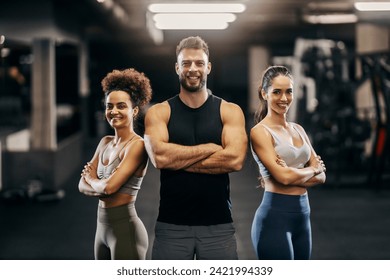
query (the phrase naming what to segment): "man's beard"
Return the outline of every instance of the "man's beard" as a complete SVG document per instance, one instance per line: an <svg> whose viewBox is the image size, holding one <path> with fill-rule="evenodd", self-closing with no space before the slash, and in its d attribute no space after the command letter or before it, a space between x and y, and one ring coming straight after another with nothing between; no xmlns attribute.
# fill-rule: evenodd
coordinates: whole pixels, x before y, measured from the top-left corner
<svg viewBox="0 0 390 280"><path fill-rule="evenodd" d="M198 85L193 85L188 84L185 77L180 77L179 80L181 86L186 90L190 92L197 92L201 90L205 85L206 83L206 79L201 78L201 79Z"/></svg>

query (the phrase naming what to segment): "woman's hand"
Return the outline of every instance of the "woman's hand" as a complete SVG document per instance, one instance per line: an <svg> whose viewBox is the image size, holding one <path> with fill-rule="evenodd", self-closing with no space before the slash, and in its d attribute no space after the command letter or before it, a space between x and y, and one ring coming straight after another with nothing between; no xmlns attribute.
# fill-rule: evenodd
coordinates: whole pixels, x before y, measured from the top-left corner
<svg viewBox="0 0 390 280"><path fill-rule="evenodd" d="M91 162L88 162L84 167L82 171L81 175L86 181L88 183L91 181L89 180L97 179L97 175L94 171L93 164L92 166Z"/></svg>
<svg viewBox="0 0 390 280"><path fill-rule="evenodd" d="M311 167L314 169L314 176L315 176L324 172L326 172L326 167L323 161L319 155L318 154L315 158L316 162L315 161L315 166Z"/></svg>
<svg viewBox="0 0 390 280"><path fill-rule="evenodd" d="M319 171L319 173L326 172L326 167L323 161L319 155L316 156L317 164L317 168Z"/></svg>
<svg viewBox="0 0 390 280"><path fill-rule="evenodd" d="M284 167L288 167L285 161L278 155L277 156L276 163L281 166Z"/></svg>

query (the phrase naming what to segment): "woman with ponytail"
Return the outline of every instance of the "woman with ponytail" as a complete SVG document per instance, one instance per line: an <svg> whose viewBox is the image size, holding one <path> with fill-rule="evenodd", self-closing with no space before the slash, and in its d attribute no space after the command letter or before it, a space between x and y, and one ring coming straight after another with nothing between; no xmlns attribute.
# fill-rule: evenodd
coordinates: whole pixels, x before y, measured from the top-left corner
<svg viewBox="0 0 390 280"><path fill-rule="evenodd" d="M259 90L260 105L255 117L256 124L251 130L250 135L252 154L259 167L260 179L260 184L264 191L262 201L255 214L253 221L251 235L254 248L259 259L310 259L312 245L310 219L310 208L307 189L313 186L324 183L326 178L325 173L326 169L324 163L314 150L306 133L302 126L287 120L287 113L294 99L293 88L293 79L289 70L283 66L271 66L264 72Z"/></svg>

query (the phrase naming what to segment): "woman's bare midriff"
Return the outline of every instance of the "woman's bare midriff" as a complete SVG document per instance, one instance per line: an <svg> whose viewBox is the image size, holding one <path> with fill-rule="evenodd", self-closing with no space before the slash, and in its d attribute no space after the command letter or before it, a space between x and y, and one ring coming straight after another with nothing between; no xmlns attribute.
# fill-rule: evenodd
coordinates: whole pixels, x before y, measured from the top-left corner
<svg viewBox="0 0 390 280"><path fill-rule="evenodd" d="M109 196L99 198L99 206L103 208L110 208L128 204L135 201L136 197L137 196L121 193L116 193Z"/></svg>
<svg viewBox="0 0 390 280"><path fill-rule="evenodd" d="M303 187L291 185L286 186L278 182L271 177L266 177L268 178L263 178L264 180L264 187L265 191L282 194L291 195L302 195L306 193L307 189Z"/></svg>

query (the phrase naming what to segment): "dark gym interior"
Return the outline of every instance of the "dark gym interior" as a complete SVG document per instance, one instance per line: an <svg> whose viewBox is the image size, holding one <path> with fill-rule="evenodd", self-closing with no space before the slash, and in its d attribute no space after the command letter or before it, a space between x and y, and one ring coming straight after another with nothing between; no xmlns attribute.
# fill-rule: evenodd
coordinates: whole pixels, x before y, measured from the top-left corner
<svg viewBox="0 0 390 280"><path fill-rule="evenodd" d="M308 1L304 0L170 1L146 0L39 0L35 1L3 0L0 6L0 260L93 260L93 242L95 233L97 200L83 195L77 189L83 165L90 159L101 136L112 133L103 116L101 80L111 70L132 67L143 72L150 78L153 90L152 104L160 102L178 93L179 85L174 67L176 60L175 47L182 38L198 34L209 44L212 69L207 85L214 94L239 105L245 113L247 132L253 125L253 116L258 104L257 89L262 72L268 65L283 64L291 69L294 77L295 104L289 118L305 127L314 147L327 165L327 182L309 190L313 236L313 260L390 260L390 10L364 10L353 0ZM244 4L245 10L235 14L235 20L222 30L186 29L159 29L154 26L153 13L148 5L166 2L177 4L206 3ZM258 169L249 151L243 169L230 175L233 219L236 227L239 259L255 260L250 237L251 222L262 197L262 190L257 188ZM150 164L136 203L138 213L146 227L152 244L159 202L159 171ZM136 129L143 134L142 117ZM333 16L333 20L325 20L325 16Z"/></svg>

